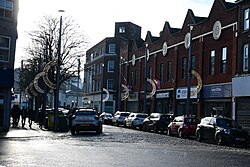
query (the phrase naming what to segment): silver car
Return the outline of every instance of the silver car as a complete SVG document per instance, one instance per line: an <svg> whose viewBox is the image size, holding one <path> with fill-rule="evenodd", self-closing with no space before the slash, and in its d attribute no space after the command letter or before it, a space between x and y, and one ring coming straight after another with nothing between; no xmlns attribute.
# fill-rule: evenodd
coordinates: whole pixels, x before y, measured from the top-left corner
<svg viewBox="0 0 250 167"><path fill-rule="evenodd" d="M102 123L101 119L95 109L85 108L77 108L75 112L71 119L71 134L74 135L75 133L79 133L79 131L94 131L98 134L102 133Z"/></svg>
<svg viewBox="0 0 250 167"><path fill-rule="evenodd" d="M113 116L112 121L113 125L117 125L117 126L121 125L125 125L125 118L129 116L130 112L117 111L114 115L114 118Z"/></svg>
<svg viewBox="0 0 250 167"><path fill-rule="evenodd" d="M143 121L148 115L144 113L132 113L125 119L125 123L127 127L132 127L130 128L136 129L138 126L140 130L141 128L142 130Z"/></svg>

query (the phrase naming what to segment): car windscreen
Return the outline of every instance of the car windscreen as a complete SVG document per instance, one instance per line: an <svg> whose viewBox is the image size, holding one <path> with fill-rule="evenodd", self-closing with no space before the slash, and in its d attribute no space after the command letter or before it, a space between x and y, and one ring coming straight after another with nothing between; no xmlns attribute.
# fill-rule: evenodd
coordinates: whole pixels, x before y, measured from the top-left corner
<svg viewBox="0 0 250 167"><path fill-rule="evenodd" d="M185 118L184 121L185 123L194 124L198 123L197 119L195 118Z"/></svg>
<svg viewBox="0 0 250 167"><path fill-rule="evenodd" d="M122 113L119 115L124 116L129 116L131 114L129 113Z"/></svg>
<svg viewBox="0 0 250 167"><path fill-rule="evenodd" d="M146 118L148 116L146 115L137 115L138 118Z"/></svg>
<svg viewBox="0 0 250 167"><path fill-rule="evenodd" d="M239 128L239 126L234 120L228 119L217 119L216 122L219 127L228 128Z"/></svg>
<svg viewBox="0 0 250 167"><path fill-rule="evenodd" d="M77 114L75 115L96 115L96 112L90 111L80 111L75 113Z"/></svg>

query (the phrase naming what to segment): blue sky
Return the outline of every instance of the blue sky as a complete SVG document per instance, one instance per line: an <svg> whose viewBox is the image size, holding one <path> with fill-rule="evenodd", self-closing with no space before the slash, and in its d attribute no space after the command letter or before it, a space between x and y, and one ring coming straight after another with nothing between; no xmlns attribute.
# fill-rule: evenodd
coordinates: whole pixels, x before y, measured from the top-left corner
<svg viewBox="0 0 250 167"><path fill-rule="evenodd" d="M65 10L64 16L70 16L79 23L81 28L89 39L90 47L94 45L106 37L110 37L114 36L114 30L115 22L123 22L130 21L142 27L142 38L145 39L147 31L151 31L152 35L157 36L163 28L165 21L169 22L171 27L181 28L188 9L192 9L195 15L198 16L207 17L211 9L214 0L136 0L128 0L124 1L116 0L70 0L72 1L64 0L20 0L19 2L18 29L19 37L17 41L16 58L15 67L20 67L21 58L22 60L25 56L25 52L23 48L27 46L29 40L27 35L25 32L34 29L34 28L41 17L48 14L57 17L61 16L57 11L61 9ZM234 0L225 0L228 2L234 2Z"/></svg>

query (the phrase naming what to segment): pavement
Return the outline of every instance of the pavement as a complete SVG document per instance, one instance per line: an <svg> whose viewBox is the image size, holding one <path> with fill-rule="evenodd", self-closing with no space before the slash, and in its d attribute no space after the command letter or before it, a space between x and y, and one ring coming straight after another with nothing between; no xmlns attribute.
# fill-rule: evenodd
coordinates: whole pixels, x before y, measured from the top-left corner
<svg viewBox="0 0 250 167"><path fill-rule="evenodd" d="M33 123L31 128L30 129L27 122L23 129L20 122L17 127L10 127L9 132L0 132L0 139L17 138L23 138L38 137L47 136L51 136L56 135L54 134L58 132L49 131L46 129L40 129L38 123ZM64 133L65 135L65 132Z"/></svg>

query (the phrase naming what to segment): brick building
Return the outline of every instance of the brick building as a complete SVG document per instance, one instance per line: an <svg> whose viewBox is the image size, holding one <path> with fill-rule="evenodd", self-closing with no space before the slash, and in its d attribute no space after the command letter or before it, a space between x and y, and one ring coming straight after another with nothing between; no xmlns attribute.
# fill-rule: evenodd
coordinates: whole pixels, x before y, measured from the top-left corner
<svg viewBox="0 0 250 167"><path fill-rule="evenodd" d="M0 131L8 131L9 127L10 118L11 102L11 89L13 88L14 80L14 70L15 52L17 36L17 17L19 5L18 4L19 0L0 0L0 78L2 78L0 81Z"/></svg>
<svg viewBox="0 0 250 167"><path fill-rule="evenodd" d="M176 115L186 114L188 68L189 56L189 47L185 45L190 42L187 34L191 32L192 36L192 40L190 44L192 50L190 62L192 70L195 70L200 76L202 80L202 90L197 94L191 95L190 100L190 114L196 114L199 118L219 112L224 115L232 117L232 78L236 73L237 40L236 36L237 28L237 7L235 3L229 3L223 0L215 0L208 17L201 17L195 16L192 10L188 10L185 20L181 28L172 28L168 22L165 23L163 30L158 37L154 37L148 32L144 43L148 43L149 59L145 63L145 45L138 46L136 43L129 54L129 60L126 66L126 77L131 88L130 96L127 100L127 104L126 108L128 111L149 113L154 112L173 113ZM145 67L147 70L147 77L158 82L158 87L155 93L151 98L147 98L147 106L145 112L143 103L144 99L144 85L145 81L144 72ZM191 92L196 91L197 79L193 75L191 78ZM147 94L151 92L152 88L152 84L147 84ZM190 25L194 28L190 32Z"/></svg>

